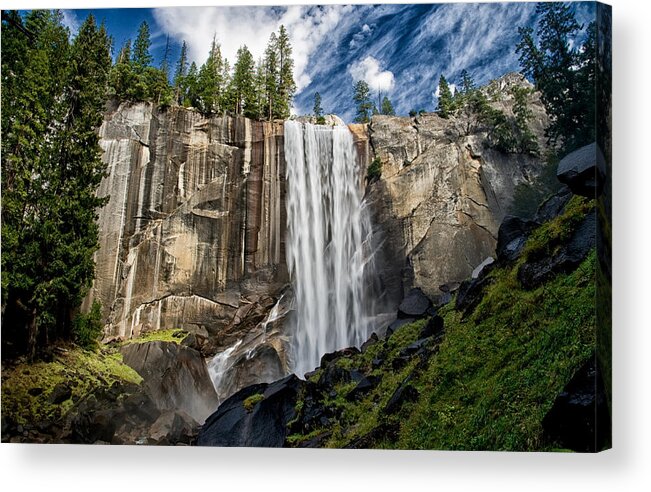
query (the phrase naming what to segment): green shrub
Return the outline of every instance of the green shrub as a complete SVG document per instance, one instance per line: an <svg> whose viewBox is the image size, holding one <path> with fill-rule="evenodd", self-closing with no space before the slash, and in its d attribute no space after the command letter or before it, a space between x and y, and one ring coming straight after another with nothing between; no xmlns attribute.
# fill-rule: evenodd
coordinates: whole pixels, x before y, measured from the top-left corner
<svg viewBox="0 0 651 492"><path fill-rule="evenodd" d="M81 346L88 349L93 349L97 348L98 341L103 329L103 325L101 317L101 305L99 301L95 300L92 305L91 310L87 313L79 313L73 321L72 331L75 342Z"/></svg>
<svg viewBox="0 0 651 492"><path fill-rule="evenodd" d="M380 178L382 173L382 163L380 157L374 157L376 158L372 161L367 170L367 174L366 179L368 183L376 180Z"/></svg>

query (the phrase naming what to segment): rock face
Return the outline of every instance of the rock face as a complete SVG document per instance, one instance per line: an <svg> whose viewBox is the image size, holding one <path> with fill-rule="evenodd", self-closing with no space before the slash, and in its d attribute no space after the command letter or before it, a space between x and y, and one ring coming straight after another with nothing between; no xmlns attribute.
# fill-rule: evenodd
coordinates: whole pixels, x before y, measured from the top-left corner
<svg viewBox="0 0 651 492"><path fill-rule="evenodd" d="M376 259L387 294L387 302L391 308L413 287L419 287L434 301L443 294L440 285L460 282L488 257L494 257L499 225L511 208L515 187L520 183L528 183L539 174L543 164L539 157L521 154L507 154L484 147L485 135L478 133L464 134L464 121L456 118L444 119L435 114L423 114L415 118L374 116L368 130L371 147L382 162L382 177L368 186L366 199L371 206L373 225L378 225L375 238L381 252ZM512 99L508 90L513 85L530 85L519 76L510 74L495 82L487 90L492 93L493 105L508 114L512 105ZM530 126L539 139L540 148L545 149L543 131L547 118L537 95L532 94L529 101L533 116Z"/></svg>
<svg viewBox="0 0 651 492"><path fill-rule="evenodd" d="M171 411L178 410L186 413L198 422L202 422L214 409L217 405L217 396L211 382L205 362L199 353L194 349L171 342L154 341L156 342L136 343L128 344L120 349L125 363L134 369L143 379L143 390L152 400L159 411Z"/></svg>
<svg viewBox="0 0 651 492"><path fill-rule="evenodd" d="M146 103L124 104L110 109L100 130L100 140L109 174L100 185L99 195L111 197L100 213L100 249L96 257L97 277L86 303L96 299L101 301L109 336L130 337L146 331L164 328L178 328L215 334L231 323L243 303L242 296L274 293L287 282L284 247L285 229L283 123L254 122L244 118L218 117L206 118L194 111L176 107L161 111Z"/></svg>

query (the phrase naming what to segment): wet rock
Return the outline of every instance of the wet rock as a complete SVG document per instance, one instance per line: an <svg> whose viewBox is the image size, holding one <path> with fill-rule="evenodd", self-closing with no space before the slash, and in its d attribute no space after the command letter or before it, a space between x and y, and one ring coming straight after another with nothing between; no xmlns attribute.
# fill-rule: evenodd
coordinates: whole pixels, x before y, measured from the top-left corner
<svg viewBox="0 0 651 492"><path fill-rule="evenodd" d="M184 411L198 421L202 421L216 408L218 400L207 370L206 364L200 353L193 349L172 342L155 341L151 342L128 344L120 349L125 363L134 369L143 379L142 385L144 390L151 398L158 409L162 411L169 410Z"/></svg>
<svg viewBox="0 0 651 492"><path fill-rule="evenodd" d="M43 388L37 387L33 387L28 390L28 394L32 396L38 396L44 392Z"/></svg>
<svg viewBox="0 0 651 492"><path fill-rule="evenodd" d="M557 176L558 180L567 185L573 193L592 198L600 195L603 189L606 175L606 166L605 159L601 150L595 142L574 151L563 158L559 163L557 170Z"/></svg>
<svg viewBox="0 0 651 492"><path fill-rule="evenodd" d="M420 288L414 288L407 294L398 307L398 317L402 319L411 318L418 318L423 317L431 306L431 302L427 296L423 292Z"/></svg>
<svg viewBox="0 0 651 492"><path fill-rule="evenodd" d="M405 325L412 323L417 320L414 318L404 318L400 319L397 319L390 324L387 329L385 334L386 338L390 338L399 328Z"/></svg>
<svg viewBox="0 0 651 492"><path fill-rule="evenodd" d="M373 332L367 341L364 342L360 348L362 353L365 353L367 349L379 341L379 339L378 335L374 332Z"/></svg>
<svg viewBox="0 0 651 492"><path fill-rule="evenodd" d="M204 446L226 446L281 447L284 443L288 433L287 425L296 415L295 407L300 389L304 383L295 376L291 375L272 384L263 384L255 385L242 389L224 402L215 413L208 418L200 430L197 440L197 445ZM245 399L261 394L263 398L257 402L251 411L245 410Z"/></svg>
<svg viewBox="0 0 651 492"><path fill-rule="evenodd" d="M571 190L567 186L563 186L558 192L545 200L539 207L533 219L536 222L541 224L550 220L551 220L561 214L572 196Z"/></svg>
<svg viewBox="0 0 651 492"><path fill-rule="evenodd" d="M579 452L595 452L601 450L610 442L611 426L611 421L604 389L603 381L594 356L592 356L575 374L555 400L553 406L545 416L542 423L545 434L550 441L557 443L561 446Z"/></svg>
<svg viewBox="0 0 651 492"><path fill-rule="evenodd" d="M533 221L523 219L513 216L508 216L503 220L498 232L498 239L496 249L497 256L500 261L505 262L513 261L518 258L530 234L539 224Z"/></svg>

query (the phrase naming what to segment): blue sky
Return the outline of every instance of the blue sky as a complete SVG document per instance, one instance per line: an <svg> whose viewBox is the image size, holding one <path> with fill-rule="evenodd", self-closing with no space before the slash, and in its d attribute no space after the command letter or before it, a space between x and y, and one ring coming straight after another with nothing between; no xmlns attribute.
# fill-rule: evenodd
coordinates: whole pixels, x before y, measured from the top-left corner
<svg viewBox="0 0 651 492"><path fill-rule="evenodd" d="M267 7L171 7L155 9L101 9L64 11L66 22L73 31L90 12L100 21L105 21L117 52L126 39L134 39L143 19L149 23L152 34L152 52L158 64L162 58L166 40L169 35L173 64L177 59L182 40L187 41L191 58L199 64L205 60L213 35L217 36L225 55L233 62L238 47L246 43L256 58L262 56L269 34L283 24L288 28L294 49L295 73L298 89L295 99L295 113L302 114L311 112L314 92L321 92L323 110L338 114L348 121L353 118L352 85L356 79L365 79L374 91L380 90L390 98L399 114L406 114L412 109L433 109L436 104L436 87L441 74L454 83L463 69L467 69L479 84L519 68L515 47L518 38L517 27L535 25L535 3L455 3L449 4L381 5L347 5ZM578 2L573 5L579 22L587 24L594 14L593 2Z"/></svg>

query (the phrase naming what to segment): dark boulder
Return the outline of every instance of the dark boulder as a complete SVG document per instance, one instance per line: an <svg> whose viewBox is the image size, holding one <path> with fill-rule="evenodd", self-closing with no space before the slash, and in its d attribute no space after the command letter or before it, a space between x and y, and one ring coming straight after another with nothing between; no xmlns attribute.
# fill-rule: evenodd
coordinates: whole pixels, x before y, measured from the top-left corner
<svg viewBox="0 0 651 492"><path fill-rule="evenodd" d="M596 245L596 233L597 221L595 212L590 212L583 220L571 236L568 242L560 247L554 256L544 256L540 259L523 264L518 271L518 279L523 287L530 290L537 287L557 274L570 272L576 269Z"/></svg>
<svg viewBox="0 0 651 492"><path fill-rule="evenodd" d="M120 348L125 363L134 369L143 379L142 386L144 390L151 398L158 409L162 411L175 410L186 412L199 422L203 421L216 407L218 402L217 396L208 373L205 361L199 352L191 348L171 342L155 341L143 343L132 343Z"/></svg>
<svg viewBox="0 0 651 492"><path fill-rule="evenodd" d="M594 355L582 366L572 378L561 393L557 396L552 407L543 419L543 429L548 440L565 448L580 452L596 452L601 450L610 443L611 427L611 421L604 389L603 381Z"/></svg>
<svg viewBox="0 0 651 492"><path fill-rule="evenodd" d="M75 415L72 421L71 430L71 442L75 443L90 444L100 441L107 442L111 442L115 434L118 420L115 409L93 409L88 411L81 411Z"/></svg>
<svg viewBox="0 0 651 492"><path fill-rule="evenodd" d="M320 367L323 368L330 364L331 362L343 357L350 357L360 353L360 350L355 347L349 347L334 352L328 353L323 355L320 361Z"/></svg>
<svg viewBox="0 0 651 492"><path fill-rule="evenodd" d="M72 389L67 382L62 382L57 384L56 384L49 396L48 401L53 404L56 405L60 404L72 397Z"/></svg>
<svg viewBox="0 0 651 492"><path fill-rule="evenodd" d="M435 315L430 318L425 326L421 330L418 338L421 339L432 337L438 337L443 334L444 330L444 321L442 317L438 315Z"/></svg>
<svg viewBox="0 0 651 492"><path fill-rule="evenodd" d="M458 311L462 311L464 317L470 315L482 300L485 289L494 282L493 278L487 275L488 271L491 269L492 265L490 265L483 269L479 277L462 282L458 290L455 306Z"/></svg>
<svg viewBox="0 0 651 492"><path fill-rule="evenodd" d="M398 318L419 318L425 316L428 310L432 305L430 300L425 295L420 288L413 288L403 299L398 308Z"/></svg>
<svg viewBox="0 0 651 492"><path fill-rule="evenodd" d="M234 394L223 403L206 421L199 433L196 444L202 446L269 447L282 447L287 436L287 424L296 417L295 407L301 387L304 383L293 374L280 380L270 384L260 384L247 387ZM257 402L251 408L247 409L247 401L251 397Z"/></svg>
<svg viewBox="0 0 651 492"><path fill-rule="evenodd" d="M606 174L606 164L604 156L596 142L585 146L572 152L563 158L559 163L557 170L557 177L559 181L567 185L573 193L592 198L599 196L603 190Z"/></svg>
<svg viewBox="0 0 651 492"><path fill-rule="evenodd" d="M379 339L378 335L374 332L373 332L367 341L366 341L362 344L360 349L362 353L366 352L367 349L379 341Z"/></svg>
<svg viewBox="0 0 651 492"><path fill-rule="evenodd" d="M411 378L409 375L393 393L386 405L384 409L384 414L390 415L395 413L407 402L412 402L417 400L419 396L418 390L410 383Z"/></svg>
<svg viewBox="0 0 651 492"><path fill-rule="evenodd" d="M497 257L499 261L506 262L513 261L518 258L531 232L539 225L535 222L523 219L513 216L506 216L502 222L499 229L496 250Z"/></svg>
<svg viewBox="0 0 651 492"><path fill-rule="evenodd" d="M358 382L356 386L346 395L346 399L350 401L356 400L362 398L366 394L372 390L378 385L381 380L380 376L370 376L366 377L362 377Z"/></svg>
<svg viewBox="0 0 651 492"><path fill-rule="evenodd" d="M541 224L553 219L561 214L572 196L571 190L567 186L563 186L557 193L549 197L539 206L533 220Z"/></svg>

